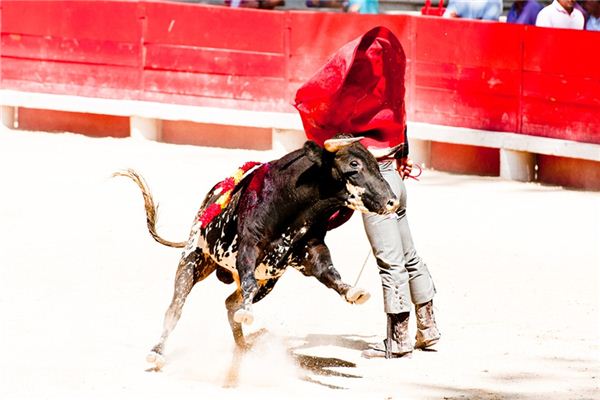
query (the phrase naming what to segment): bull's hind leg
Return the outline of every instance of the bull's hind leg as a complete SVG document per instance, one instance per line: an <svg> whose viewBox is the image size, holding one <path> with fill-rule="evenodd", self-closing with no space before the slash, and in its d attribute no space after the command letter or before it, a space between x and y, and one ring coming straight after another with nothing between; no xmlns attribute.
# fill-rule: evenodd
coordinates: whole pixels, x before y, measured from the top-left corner
<svg viewBox="0 0 600 400"><path fill-rule="evenodd" d="M225 303L227 310L228 319L232 332L235 342L240 348L245 348L246 346L241 323L236 321L234 316L237 311L241 309L243 301L242 293L239 287L226 299Z"/></svg>
<svg viewBox="0 0 600 400"><path fill-rule="evenodd" d="M236 315L239 315L240 310L244 310L243 305L244 301L240 286L226 300L225 302L228 313L228 320L230 324L235 342L240 348L247 348L247 344L244 338L241 321L237 320ZM253 299L253 304L264 298L268 294L270 293L278 279L277 277L272 279L262 280L258 281L258 288L256 294Z"/></svg>
<svg viewBox="0 0 600 400"><path fill-rule="evenodd" d="M159 341L152 349L145 359L150 363L154 364L154 368L158 370L165 364L164 353L163 355L166 340L175 327L181 315L182 309L186 299L194 285L208 276L215 270L216 266L209 258L204 256L201 252L196 251L181 259L177 269L175 281L173 297L171 303L166 312L163 325L163 331Z"/></svg>
<svg viewBox="0 0 600 400"><path fill-rule="evenodd" d="M260 251L258 246L244 242L240 242L236 259L236 267L239 277L239 287L241 298L241 304L234 313L233 318L236 323L252 324L254 318L252 310L252 305L259 288L259 286L255 278L256 261L259 257Z"/></svg>

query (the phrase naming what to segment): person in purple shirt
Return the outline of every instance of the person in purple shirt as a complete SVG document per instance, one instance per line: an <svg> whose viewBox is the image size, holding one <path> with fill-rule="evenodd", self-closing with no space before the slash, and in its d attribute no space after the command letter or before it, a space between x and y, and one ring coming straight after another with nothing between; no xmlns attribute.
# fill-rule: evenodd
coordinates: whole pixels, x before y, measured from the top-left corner
<svg viewBox="0 0 600 400"><path fill-rule="evenodd" d="M516 0L511 7L507 16L507 22L510 23L522 24L535 25L537 15L543 7L538 1L534 0Z"/></svg>

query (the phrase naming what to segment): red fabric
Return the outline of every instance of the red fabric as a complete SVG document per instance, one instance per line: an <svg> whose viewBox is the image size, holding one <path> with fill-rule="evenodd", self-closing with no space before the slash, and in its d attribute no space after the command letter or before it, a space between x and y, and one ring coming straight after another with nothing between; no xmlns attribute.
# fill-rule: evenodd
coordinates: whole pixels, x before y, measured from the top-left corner
<svg viewBox="0 0 600 400"><path fill-rule="evenodd" d="M221 193L223 193L231 191L235 188L235 181L233 177L229 177L227 178L226 178L215 186L215 189L221 189Z"/></svg>
<svg viewBox="0 0 600 400"><path fill-rule="evenodd" d="M404 98L405 94L404 79L406 64L406 56L399 41L391 31L384 27L376 27L340 48L313 77L296 92L295 105L301 116L307 137L321 145L326 140L339 133L350 133L367 137L362 142L366 147L383 148L392 147L405 141L404 132L406 121Z"/></svg>
<svg viewBox="0 0 600 400"><path fill-rule="evenodd" d="M201 227L204 228L218 215L219 215L222 209L220 205L215 203L211 203L205 210L203 210L199 217L199 219L201 223Z"/></svg>
<svg viewBox="0 0 600 400"><path fill-rule="evenodd" d="M258 162L255 162L252 161L244 163L240 169L245 173L252 168L262 163Z"/></svg>
<svg viewBox="0 0 600 400"><path fill-rule="evenodd" d="M347 208L342 208L330 216L328 220L327 230L332 230L344 224L350 219L353 214L354 210Z"/></svg>
<svg viewBox="0 0 600 400"><path fill-rule="evenodd" d="M265 177L270 168L268 163L265 163L255 171L248 186L248 192L252 193L258 198L259 195L263 187Z"/></svg>
<svg viewBox="0 0 600 400"><path fill-rule="evenodd" d="M223 208L227 203L223 205L213 203L208 205L205 209L199 212L198 218L201 223L201 227L205 228L216 216L220 214ZM214 191L219 189L222 190L218 193L222 196L233 191L236 185L236 181L234 177L227 177L216 185L215 184ZM256 175L259 175L260 185L262 185L262 181L264 178L264 172L261 172L266 168L260 168L258 173L253 177L250 185L252 190L256 191L257 189L252 187L257 185L256 180ZM260 164L259 162L245 162L237 171L241 170L245 174L252 168Z"/></svg>

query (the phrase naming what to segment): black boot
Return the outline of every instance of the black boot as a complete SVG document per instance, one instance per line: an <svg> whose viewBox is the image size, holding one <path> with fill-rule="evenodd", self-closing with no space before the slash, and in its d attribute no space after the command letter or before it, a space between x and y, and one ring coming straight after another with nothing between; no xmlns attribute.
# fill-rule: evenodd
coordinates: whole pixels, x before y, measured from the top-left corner
<svg viewBox="0 0 600 400"><path fill-rule="evenodd" d="M387 314L387 324L388 338L381 344L377 344L362 352L362 356L366 358L373 358L377 357L382 358L398 358L408 356L412 353L413 347L408 332L409 315L408 311L403 313L395 314Z"/></svg>
<svg viewBox="0 0 600 400"><path fill-rule="evenodd" d="M441 335L437 327L433 311L433 306L432 301L415 306L417 321L417 328L415 348L423 349L435 345L439 340Z"/></svg>

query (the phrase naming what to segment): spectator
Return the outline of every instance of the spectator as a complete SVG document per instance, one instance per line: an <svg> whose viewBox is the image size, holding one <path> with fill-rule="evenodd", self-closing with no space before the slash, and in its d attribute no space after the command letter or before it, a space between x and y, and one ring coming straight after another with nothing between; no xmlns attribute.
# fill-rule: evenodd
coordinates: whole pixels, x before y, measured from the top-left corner
<svg viewBox="0 0 600 400"><path fill-rule="evenodd" d="M273 9L278 6L285 6L285 0L224 0L224 5L234 8L252 8L269 9Z"/></svg>
<svg viewBox="0 0 600 400"><path fill-rule="evenodd" d="M554 0L551 4L542 9L539 13L536 20L536 26L545 27L562 28L584 30L584 17L582 12L575 7L576 1L574 0Z"/></svg>
<svg viewBox="0 0 600 400"><path fill-rule="evenodd" d="M379 14L379 4L378 0L348 0L347 11L349 13L372 14Z"/></svg>
<svg viewBox="0 0 600 400"><path fill-rule="evenodd" d="M587 22L588 18L588 12L586 8L585 3L587 3L587 0L576 0L574 7L575 8L582 12L582 13L584 17L584 21Z"/></svg>
<svg viewBox="0 0 600 400"><path fill-rule="evenodd" d="M516 0L511 7L507 16L507 22L510 23L534 25L536 24L536 19L539 12L543 9L543 5L541 5L538 1L534 0Z"/></svg>
<svg viewBox="0 0 600 400"><path fill-rule="evenodd" d="M343 0L306 0L305 3L307 7L312 8L341 8L345 7L345 4Z"/></svg>
<svg viewBox="0 0 600 400"><path fill-rule="evenodd" d="M588 19L585 26L585 29L591 31L600 31L600 0L588 0L583 3L586 10L588 14Z"/></svg>
<svg viewBox="0 0 600 400"><path fill-rule="evenodd" d="M459 18L476 19L498 21L503 9L503 4L502 0L479 0L475 1L471 0L450 0L443 17Z"/></svg>

